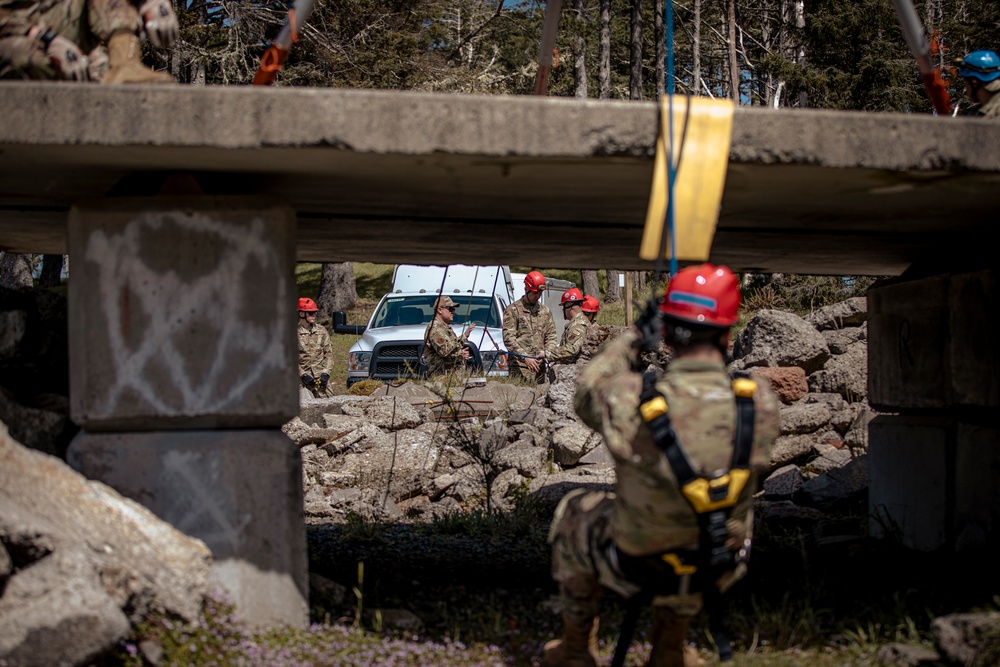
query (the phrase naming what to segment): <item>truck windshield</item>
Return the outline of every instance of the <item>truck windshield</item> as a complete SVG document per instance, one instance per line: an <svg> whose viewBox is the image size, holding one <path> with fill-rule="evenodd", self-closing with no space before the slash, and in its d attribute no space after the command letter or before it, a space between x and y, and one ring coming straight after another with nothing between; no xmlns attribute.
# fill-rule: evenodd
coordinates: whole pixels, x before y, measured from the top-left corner
<svg viewBox="0 0 1000 667"><path fill-rule="evenodd" d="M433 295L421 295L417 296L390 296L384 299L374 317L370 328L429 324L433 315L433 306L437 297ZM450 297L458 304L452 324L457 325L472 322L490 327L500 327L501 316L493 299L488 296L455 295Z"/></svg>

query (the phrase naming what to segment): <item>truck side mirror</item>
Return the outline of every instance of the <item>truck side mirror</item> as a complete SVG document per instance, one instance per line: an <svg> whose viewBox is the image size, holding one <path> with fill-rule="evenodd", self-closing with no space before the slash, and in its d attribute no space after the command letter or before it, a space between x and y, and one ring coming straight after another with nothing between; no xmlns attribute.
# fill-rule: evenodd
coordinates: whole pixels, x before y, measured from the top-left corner
<svg viewBox="0 0 1000 667"><path fill-rule="evenodd" d="M363 334L367 327L363 325L346 325L346 313L340 311L336 311L332 313L334 333L343 334L359 335Z"/></svg>

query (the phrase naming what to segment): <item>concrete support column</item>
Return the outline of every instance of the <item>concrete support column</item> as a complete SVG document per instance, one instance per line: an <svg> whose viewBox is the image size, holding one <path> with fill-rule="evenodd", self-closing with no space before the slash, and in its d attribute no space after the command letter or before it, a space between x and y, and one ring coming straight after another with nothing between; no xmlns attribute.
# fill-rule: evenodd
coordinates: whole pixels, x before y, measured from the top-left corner
<svg viewBox="0 0 1000 667"><path fill-rule="evenodd" d="M70 212L68 245L74 263L69 288L70 386L71 418L83 429L70 445L68 461L85 475L104 482L146 506L179 529L206 542L215 557L214 576L237 604L237 615L253 625L307 624L307 564L301 490L301 463L297 449L278 429L298 412L295 328L295 213L283 202L249 197L162 197L109 199L74 207Z"/></svg>
<svg viewBox="0 0 1000 667"><path fill-rule="evenodd" d="M899 414L875 418L869 426L869 446L871 531L876 535L898 534L906 546L927 551L943 547L959 550L985 546L1000 547L1000 431L996 417L1000 401L1000 357L994 339L1000 312L995 271L986 271L889 282L869 290L869 401L876 410Z"/></svg>

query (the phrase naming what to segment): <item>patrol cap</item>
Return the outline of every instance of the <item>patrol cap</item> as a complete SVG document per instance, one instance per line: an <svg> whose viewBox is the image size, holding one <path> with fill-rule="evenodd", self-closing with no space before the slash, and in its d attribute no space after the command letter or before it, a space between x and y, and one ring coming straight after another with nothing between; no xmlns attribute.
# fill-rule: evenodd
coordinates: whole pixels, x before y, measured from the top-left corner
<svg viewBox="0 0 1000 667"><path fill-rule="evenodd" d="M445 295L438 298L435 302L434 309L442 308L457 307L458 303L457 305L449 296Z"/></svg>

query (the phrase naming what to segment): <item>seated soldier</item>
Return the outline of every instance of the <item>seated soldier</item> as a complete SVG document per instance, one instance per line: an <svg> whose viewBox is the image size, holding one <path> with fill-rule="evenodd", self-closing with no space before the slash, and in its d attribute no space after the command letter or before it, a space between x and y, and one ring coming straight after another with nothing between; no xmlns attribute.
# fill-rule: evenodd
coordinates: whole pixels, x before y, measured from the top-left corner
<svg viewBox="0 0 1000 667"><path fill-rule="evenodd" d="M144 0L139 6L120 0L38 0L31 2L0 0L0 78L98 80L103 83L172 83L174 78L170 74L151 70L142 64L140 36L144 29L154 47L169 47L178 40L179 30L177 19L169 0Z"/></svg>
<svg viewBox="0 0 1000 667"><path fill-rule="evenodd" d="M463 370L469 357L469 350L466 346L468 337L475 327L475 323L471 322L461 337L457 336L451 326L458 305L448 296L441 296L435 301L434 308L435 313L425 333L423 354L428 368L428 377Z"/></svg>

